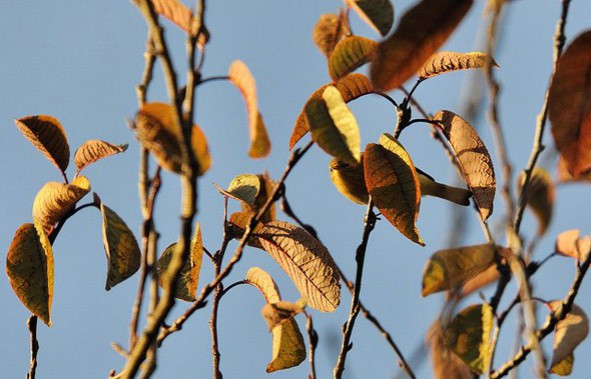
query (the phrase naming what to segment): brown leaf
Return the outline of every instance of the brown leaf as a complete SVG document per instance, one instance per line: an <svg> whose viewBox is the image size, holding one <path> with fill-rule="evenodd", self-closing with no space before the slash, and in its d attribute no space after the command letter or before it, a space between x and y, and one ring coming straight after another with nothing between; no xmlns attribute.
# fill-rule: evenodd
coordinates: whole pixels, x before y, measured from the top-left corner
<svg viewBox="0 0 591 379"><path fill-rule="evenodd" d="M588 236L580 237L580 230L569 230L561 233L557 236L555 248L556 253L565 256L572 257L583 262L591 251L591 238Z"/></svg>
<svg viewBox="0 0 591 379"><path fill-rule="evenodd" d="M82 144L75 152L74 161L77 167L77 172L79 172L87 166L103 158L126 151L128 147L128 144L116 145L100 140L89 140Z"/></svg>
<svg viewBox="0 0 591 379"><path fill-rule="evenodd" d="M51 314L54 284L54 264L52 248L50 243L42 228L31 223L22 225L16 232L8 251L6 263L6 270L13 290L25 307L49 326L51 326Z"/></svg>
<svg viewBox="0 0 591 379"><path fill-rule="evenodd" d="M421 79L425 79L445 73L469 69L476 69L485 67L488 59L491 59L491 63L492 67L499 67L495 60L486 53L478 52L463 53L455 52L439 52L432 55L417 71L417 76Z"/></svg>
<svg viewBox="0 0 591 379"><path fill-rule="evenodd" d="M237 239L241 239L245 232L247 226L251 219L251 218L255 216L255 211L242 211L240 212L236 212L231 214L228 221L229 225L229 229L228 231L229 237ZM247 245L258 248L263 249L263 248L259 241L255 236L251 236L247 241ZM256 233L262 229L263 226L260 222L255 228L254 233Z"/></svg>
<svg viewBox="0 0 591 379"><path fill-rule="evenodd" d="M328 61L328 69L330 77L335 81L345 76L371 60L377 47L377 42L360 36L350 36L341 40L336 46Z"/></svg>
<svg viewBox="0 0 591 379"><path fill-rule="evenodd" d="M268 303L262 308L261 313L265 319L269 328L269 331L291 319L296 315L304 311L305 307L305 300L294 303L283 301L279 301L272 303Z"/></svg>
<svg viewBox="0 0 591 379"><path fill-rule="evenodd" d="M574 355L572 352L571 354L561 361L551 366L551 368L547 372L552 373L561 376L569 376L572 372L573 367L574 363Z"/></svg>
<svg viewBox="0 0 591 379"><path fill-rule="evenodd" d="M385 92L399 87L414 74L419 67L434 53L439 49L459 24L472 5L473 0L423 0L403 16L395 32L378 46L376 56L370 68L372 82L375 88Z"/></svg>
<svg viewBox="0 0 591 379"><path fill-rule="evenodd" d="M573 41L558 60L555 73L550 86L548 101L548 113L552 126L552 132L556 146L561 156L565 161L568 172L576 178L587 172L591 169L591 81L588 74L591 70L591 31L586 31Z"/></svg>
<svg viewBox="0 0 591 379"><path fill-rule="evenodd" d="M274 191L275 183L270 177L267 171L262 174L257 175L261 184L260 189L257 194L255 198L254 203L252 210L256 212L263 208L267 201ZM275 200L274 200L268 210L262 215L261 219L261 223L265 223L276 220L276 211ZM242 211L246 211L246 208L243 204Z"/></svg>
<svg viewBox="0 0 591 379"><path fill-rule="evenodd" d="M154 11L158 14L163 16L175 24L187 33L190 32L191 26L191 22L193 15L191 10L186 7L183 3L178 0L151 0L154 7Z"/></svg>
<svg viewBox="0 0 591 379"><path fill-rule="evenodd" d="M342 11L339 15L333 14L322 14L316 24L313 31L313 41L320 51L328 58L331 54L337 44L343 36L344 32L344 19L345 15Z"/></svg>
<svg viewBox="0 0 591 379"><path fill-rule="evenodd" d="M382 36L386 36L392 27L394 16L394 9L390 0L345 0L345 3L356 11L362 20Z"/></svg>
<svg viewBox="0 0 591 379"><path fill-rule="evenodd" d="M567 162L559 154L557 165L557 180L562 183L575 182L591 182L591 170L581 173L575 176L569 170Z"/></svg>
<svg viewBox="0 0 591 379"><path fill-rule="evenodd" d="M552 357L551 367L556 365L571 355L575 349L586 337L589 331L589 321L583 309L573 303L571 310L564 319L560 321L556 324L554 336L553 359ZM556 300L548 303L550 308L555 311L562 307L562 300Z"/></svg>
<svg viewBox="0 0 591 379"><path fill-rule="evenodd" d="M533 171L530 181L527 199L526 198L527 205L535 214L539 222L538 234L542 235L546 232L547 228L550 223L552 218L555 193L554 184L550 174L542 168L536 167ZM523 183L526 175L522 174L518 186L518 191L522 190Z"/></svg>
<svg viewBox="0 0 591 379"><path fill-rule="evenodd" d="M473 194L478 207L481 218L485 220L492 214L494 198L496 187L494 169L491 158L484 144L476 132L468 122L452 112L443 110L438 112L432 119L438 122L444 136L448 141L455 154L465 180Z"/></svg>
<svg viewBox="0 0 591 379"><path fill-rule="evenodd" d="M364 75L356 73L352 73L340 79L336 82L332 83L340 92L345 102L347 103L364 95L375 92L368 78ZM306 110L310 103L315 100L322 99L322 95L325 89L332 84L328 84L321 87L314 92L307 101L296 121L290 140L290 150L294 147L297 142L309 131L310 127L306 114Z"/></svg>
<svg viewBox="0 0 591 379"><path fill-rule="evenodd" d="M430 327L426 337L426 344L430 345L431 359L433 370L433 379L473 379L474 375L466 364L445 345L444 340L444 335L440 320L438 318Z"/></svg>
<svg viewBox="0 0 591 379"><path fill-rule="evenodd" d="M402 145L389 134L383 134L380 138L380 145L374 144L367 144L364 161L365 181L369 192L376 206L387 220L393 225L406 237L421 246L425 245L416 227L416 221L419 213L421 192L416 170L408 154Z"/></svg>
<svg viewBox="0 0 591 379"><path fill-rule="evenodd" d="M267 156L270 152L271 144L261 115L258 109L258 104L255 79L246 65L241 61L237 60L232 63L228 73L229 80L238 88L244 97L247 109L249 122L250 142L249 156L253 158L262 158Z"/></svg>
<svg viewBox="0 0 591 379"><path fill-rule="evenodd" d="M24 136L53 164L65 175L65 171L68 165L70 154L69 147L65 131L61 124L56 118L46 115L38 115L34 116L29 116L19 119L15 119L15 124Z"/></svg>

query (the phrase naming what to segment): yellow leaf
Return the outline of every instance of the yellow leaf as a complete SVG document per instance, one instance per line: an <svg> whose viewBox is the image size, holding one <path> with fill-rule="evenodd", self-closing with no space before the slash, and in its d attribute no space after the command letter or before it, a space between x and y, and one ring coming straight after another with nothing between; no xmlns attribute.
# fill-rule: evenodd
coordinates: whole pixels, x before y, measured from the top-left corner
<svg viewBox="0 0 591 379"><path fill-rule="evenodd" d="M175 24L183 30L183 31L188 32L191 30L191 22L193 15L191 10L186 7L183 3L178 0L151 0L154 7L154 11L158 14L163 16Z"/></svg>
<svg viewBox="0 0 591 379"><path fill-rule="evenodd" d="M443 110L438 112L432 119L438 122L443 135L448 141L455 154L466 183L472 192L480 213L481 218L485 220L492 214L494 198L496 187L494 171L492 160L484 144L476 132L468 122L452 112Z"/></svg>
<svg viewBox="0 0 591 379"><path fill-rule="evenodd" d="M551 221L552 217L555 192L553 181L550 174L542 168L536 167L533 171L531 176L527 198L526 200L527 204L535 214L539 222L538 234L542 235L546 232L547 228ZM522 173L518 187L519 191L521 191L526 176Z"/></svg>
<svg viewBox="0 0 591 379"><path fill-rule="evenodd" d="M417 71L417 76L421 79L425 79L449 72L470 69L476 69L485 67L488 59L491 59L491 64L494 68L499 66L492 57L485 53L479 52L462 53L456 52L439 52L432 55Z"/></svg>
<svg viewBox="0 0 591 379"><path fill-rule="evenodd" d="M133 275L140 268L141 253L136 238L121 218L112 210L106 206L95 195L95 201L99 202L102 218L102 224L103 242L108 262L108 268L106 286L107 291L116 285Z"/></svg>
<svg viewBox="0 0 591 379"><path fill-rule="evenodd" d="M380 138L380 145L374 144L368 144L365 151L364 167L365 173L365 181L369 192L376 206L387 220L393 225L406 237L419 245L425 246L416 227L416 221L419 213L421 192L416 170L409 155L398 141L388 134L383 134Z"/></svg>
<svg viewBox="0 0 591 379"><path fill-rule="evenodd" d="M309 122L313 140L326 152L342 161L352 164L360 163L360 141L359 128L353 115L348 108L339 90L333 86L328 86L323 92L322 99L313 99L306 108L306 115Z"/></svg>
<svg viewBox="0 0 591 379"><path fill-rule="evenodd" d="M276 284L270 275L265 271L257 267L251 267L247 272L246 277L246 281L250 284L256 287L263 295L267 303L275 303L281 300L280 292Z"/></svg>
<svg viewBox="0 0 591 379"><path fill-rule="evenodd" d="M291 319L296 315L304 311L305 307L305 299L296 303L294 303L283 301L279 301L272 303L268 303L262 308L261 313L265 319L269 328L269 331Z"/></svg>
<svg viewBox="0 0 591 379"><path fill-rule="evenodd" d="M265 224L256 234L262 246L279 264L291 279L302 296L306 298L310 307L325 312L333 312L340 303L340 282L337 268L327 249L315 238L303 229L282 221L275 221Z"/></svg>
<svg viewBox="0 0 591 379"><path fill-rule="evenodd" d="M551 368L547 372L552 373L561 376L569 376L572 372L573 367L574 363L574 355L572 352L571 354L561 361L551 366Z"/></svg>
<svg viewBox="0 0 591 379"><path fill-rule="evenodd" d="M70 153L67 139L65 131L61 124L56 118L46 115L37 115L35 116L29 116L19 119L15 119L15 124L24 136L53 164L64 174L69 162Z"/></svg>
<svg viewBox="0 0 591 379"><path fill-rule="evenodd" d="M444 332L442 328L440 319L436 319L427 332L426 340L426 344L430 345L430 355L433 368L433 379L473 379L474 375L468 366L457 356L451 352L444 342Z"/></svg>
<svg viewBox="0 0 591 379"><path fill-rule="evenodd" d="M417 168L416 167L417 175L419 180L422 196L431 196L438 197L463 206L467 206L471 203L469 200L473 193L465 189L447 185L437 182L429 175Z"/></svg>
<svg viewBox="0 0 591 379"><path fill-rule="evenodd" d="M345 0L346 4L357 12L361 19L382 36L386 36L390 30L392 26L394 18L394 9L390 0Z"/></svg>
<svg viewBox="0 0 591 379"><path fill-rule="evenodd" d="M273 346L272 361L267 365L266 372L269 373L297 366L305 360L306 356L306 350L302 335L297 325L296 321L292 318L272 330L273 340Z"/></svg>
<svg viewBox="0 0 591 379"><path fill-rule="evenodd" d="M349 36L340 41L336 46L328 61L328 69L330 77L335 81L345 76L371 60L377 47L377 42L360 36Z"/></svg>
<svg viewBox="0 0 591 379"><path fill-rule="evenodd" d="M558 322L555 327L554 337L553 354L551 365L553 367L569 357L574 351L577 346L587 337L589 330L589 321L583 309L573 303L571 310L564 319ZM552 311L558 311L562 306L562 300L557 300L547 303Z"/></svg>
<svg viewBox="0 0 591 379"><path fill-rule="evenodd" d="M33 205L33 220L43 228L47 235L53 230L54 225L71 211L79 200L87 194L90 190L90 183L86 177L81 176L73 180L71 184L67 184L55 182L48 182L40 189L35 198Z"/></svg>
<svg viewBox="0 0 591 379"><path fill-rule="evenodd" d="M365 183L364 170L364 153L362 153L360 157L360 163L352 165L334 158L329 162L330 177L337 190L344 196L356 204L367 204L369 200L369 194Z"/></svg>
<svg viewBox="0 0 591 379"><path fill-rule="evenodd" d="M483 374L488 367L489 355L489 341L493 325L493 313L491 307L487 304L480 304L478 305L472 305L460 311L452 321L445 327L445 342L447 346L473 370L476 374Z"/></svg>
<svg viewBox="0 0 591 379"><path fill-rule="evenodd" d="M236 212L231 214L228 221L229 225L229 229L228 233L231 238L241 239L245 232L247 226L251 219L251 218L255 216L255 211L242 211L240 212ZM247 241L247 245L258 248L263 249L262 245L260 243L256 237L252 236ZM255 234L263 228L262 224L260 223L255 227L254 232Z"/></svg>
<svg viewBox="0 0 591 379"><path fill-rule="evenodd" d="M270 151L271 145L262 117L259 113L255 79L246 65L241 61L237 60L232 63L228 73L229 80L238 88L244 97L247 109L249 123L250 139L251 144L249 151L249 156L253 158L262 158L267 156Z"/></svg>
<svg viewBox="0 0 591 379"><path fill-rule="evenodd" d="M7 254L6 269L12 289L27 309L42 320L46 325L51 326L51 316L54 282L54 264L52 247L42 227L29 223L22 225L16 232Z"/></svg>
<svg viewBox="0 0 591 379"><path fill-rule="evenodd" d="M472 5L473 0L423 0L402 16L396 31L385 40L379 44L375 58L370 69L372 82L375 88L383 91L387 91L398 88L416 72L430 56L440 48L461 21Z"/></svg>
<svg viewBox="0 0 591 379"><path fill-rule="evenodd" d="M77 167L77 173L87 166L103 158L126 151L128 147L128 144L116 145L100 140L89 140L82 144L75 152L74 161Z"/></svg>
<svg viewBox="0 0 591 379"><path fill-rule="evenodd" d="M345 27L344 22L345 14L341 12L339 15L333 14L322 14L316 24L313 31L313 41L320 51L327 57L329 57L337 44L343 36Z"/></svg>
<svg viewBox="0 0 591 379"><path fill-rule="evenodd" d="M422 296L426 296L433 293L445 290L450 290L462 285L495 264L495 252L497 248L494 244L483 244L458 248L439 250L431 256L423 271L422 290Z"/></svg>
<svg viewBox="0 0 591 379"><path fill-rule="evenodd" d="M179 275L176 285L174 297L186 301L196 301L195 295L198 285L203 254L203 247L200 224L197 222L191 242L189 259L185 263ZM167 247L161 255L157 262L159 285L162 286L163 281L163 277L169 265L177 245L176 242Z"/></svg>
<svg viewBox="0 0 591 379"><path fill-rule="evenodd" d="M225 190L214 184L218 190L224 195L232 198L241 202L247 206L249 211L254 208L255 200L261 188L261 181L257 175L251 174L242 174L235 177L231 182L227 190Z"/></svg>
<svg viewBox="0 0 591 379"><path fill-rule="evenodd" d="M591 168L591 82L588 78L591 67L591 31L586 31L575 39L567 48L558 60L555 73L550 86L548 101L548 113L552 126L552 132L556 146L566 165L567 170L572 176L577 177L589 172Z"/></svg>
<svg viewBox="0 0 591 379"><path fill-rule="evenodd" d="M583 262L591 251L591 238L587 236L580 238L580 230L569 230L559 234L557 237L555 252L564 256L572 257Z"/></svg>
<svg viewBox="0 0 591 379"><path fill-rule="evenodd" d="M339 90L345 102L349 102L362 96L374 92L372 85L368 78L362 74L352 73L340 79L336 82L332 84ZM324 85L314 92L307 101L296 121L290 140L290 150L294 147L297 142L309 131L310 127L306 114L306 109L308 108L309 104L316 100L321 100L324 90L330 85Z"/></svg>

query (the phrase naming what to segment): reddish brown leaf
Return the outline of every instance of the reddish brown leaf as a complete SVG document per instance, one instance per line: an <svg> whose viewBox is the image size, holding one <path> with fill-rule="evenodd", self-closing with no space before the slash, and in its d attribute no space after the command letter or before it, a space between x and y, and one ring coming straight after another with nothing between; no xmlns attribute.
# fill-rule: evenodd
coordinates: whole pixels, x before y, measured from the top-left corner
<svg viewBox="0 0 591 379"><path fill-rule="evenodd" d="M333 14L322 14L316 24L313 31L313 41L320 51L328 58L331 54L337 44L343 36L344 32L344 22L345 14L341 12L339 15Z"/></svg>
<svg viewBox="0 0 591 379"><path fill-rule="evenodd" d="M555 192L554 185L550 174L542 168L536 167L533 171L530 181L527 199L527 206L530 207L536 216L539 222L538 234L543 235L546 231L549 224L552 218ZM519 191L520 191L526 176L522 175L518 184Z"/></svg>
<svg viewBox="0 0 591 379"><path fill-rule="evenodd" d="M440 52L435 54L434 54L421 66L417 72L418 79L425 79L449 72L470 69L475 69L485 67L490 55L480 52L461 53L455 52ZM491 56L491 65L494 67L498 67L498 65Z"/></svg>
<svg viewBox="0 0 591 379"><path fill-rule="evenodd" d="M89 140L82 144L75 152L74 161L77 167L77 173L87 166L103 158L126 151L128 144L116 145L100 140Z"/></svg>

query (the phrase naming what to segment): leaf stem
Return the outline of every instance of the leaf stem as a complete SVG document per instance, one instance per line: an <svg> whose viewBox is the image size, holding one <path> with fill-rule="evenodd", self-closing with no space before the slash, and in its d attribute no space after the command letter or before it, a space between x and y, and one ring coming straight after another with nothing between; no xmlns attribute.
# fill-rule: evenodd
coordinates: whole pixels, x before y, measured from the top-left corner
<svg viewBox="0 0 591 379"><path fill-rule="evenodd" d="M309 352L310 374L308 375L308 379L316 379L315 358L315 354L316 348L318 344L318 335L314 328L313 323L312 317L309 313L305 312L307 320L306 325L307 332L309 345Z"/></svg>

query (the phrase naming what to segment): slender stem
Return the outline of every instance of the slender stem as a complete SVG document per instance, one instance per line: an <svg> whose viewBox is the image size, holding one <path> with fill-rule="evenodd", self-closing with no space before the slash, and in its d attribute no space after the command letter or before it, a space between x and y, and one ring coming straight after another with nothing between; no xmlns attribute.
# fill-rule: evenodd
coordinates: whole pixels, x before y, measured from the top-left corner
<svg viewBox="0 0 591 379"><path fill-rule="evenodd" d="M34 379L36 374L37 360L37 355L39 348L37 337L37 323L38 319L36 315L31 315L27 322L27 327L29 331L30 335L30 361L29 370L26 377L28 379Z"/></svg>
<svg viewBox="0 0 591 379"><path fill-rule="evenodd" d="M388 101L397 109L399 108L399 106L395 100L390 96L387 94L380 92L375 92L375 94L380 96L387 100Z"/></svg>
<svg viewBox="0 0 591 379"><path fill-rule="evenodd" d="M210 77L200 80L199 85L209 82L216 81L226 81L230 79L229 76L212 76L214 77Z"/></svg>
<svg viewBox="0 0 591 379"><path fill-rule="evenodd" d="M308 375L308 379L316 379L315 358L315 354L316 348L318 344L318 335L314 328L313 323L312 317L310 314L306 313L307 320L306 325L307 332L309 345L309 354L310 374Z"/></svg>
<svg viewBox="0 0 591 379"><path fill-rule="evenodd" d="M356 251L356 258L357 266L354 293L352 297L348 321L343 325L343 338L338 359L333 372L335 378L341 378L345 368L345 363L348 351L352 350L351 338L356 318L360 309L360 296L365 258L369 237L375 226L376 220L376 216L373 210L373 202L370 198L365 216L363 234L362 240Z"/></svg>

